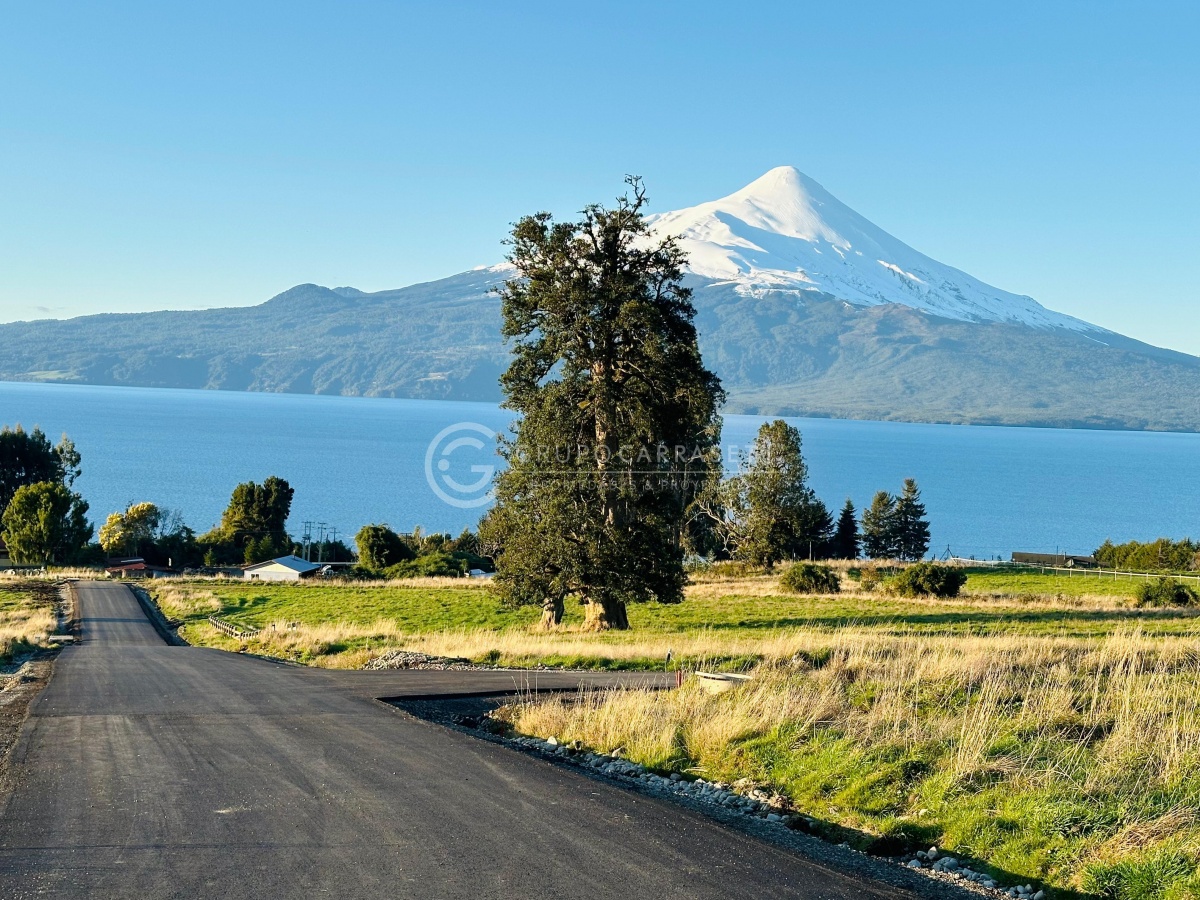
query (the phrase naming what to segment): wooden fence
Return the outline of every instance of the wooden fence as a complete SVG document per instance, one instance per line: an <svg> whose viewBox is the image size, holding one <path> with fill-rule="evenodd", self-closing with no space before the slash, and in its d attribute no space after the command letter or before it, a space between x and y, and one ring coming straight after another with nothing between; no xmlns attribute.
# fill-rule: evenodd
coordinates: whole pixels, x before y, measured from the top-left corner
<svg viewBox="0 0 1200 900"><path fill-rule="evenodd" d="M221 619L216 616L209 616L208 619L209 624L221 633L233 638L238 639L253 637L260 633L260 629L244 628L228 621Z"/></svg>

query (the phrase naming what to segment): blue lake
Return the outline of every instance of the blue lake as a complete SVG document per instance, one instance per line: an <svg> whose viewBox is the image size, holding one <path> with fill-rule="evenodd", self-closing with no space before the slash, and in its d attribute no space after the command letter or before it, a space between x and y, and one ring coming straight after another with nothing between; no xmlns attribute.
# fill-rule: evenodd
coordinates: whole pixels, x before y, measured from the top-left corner
<svg viewBox="0 0 1200 900"><path fill-rule="evenodd" d="M487 432L506 428L512 415L490 404L180 390L0 383L0 424L40 425L54 440L65 431L82 452L84 475L76 485L90 503L95 522L132 501L148 500L180 511L198 532L216 523L235 483L279 474L296 488L290 529L297 534L306 520L327 523L348 537L366 522L387 522L397 529L458 530L479 520L479 484L494 461ZM790 419L802 432L813 487L835 513L848 496L861 509L878 489L897 491L904 477L917 478L931 516L934 550L987 558L1020 549L1088 553L1107 537L1121 540L1200 535L1200 435L905 424L818 419ZM763 417L727 416L723 443L730 458L750 443Z"/></svg>

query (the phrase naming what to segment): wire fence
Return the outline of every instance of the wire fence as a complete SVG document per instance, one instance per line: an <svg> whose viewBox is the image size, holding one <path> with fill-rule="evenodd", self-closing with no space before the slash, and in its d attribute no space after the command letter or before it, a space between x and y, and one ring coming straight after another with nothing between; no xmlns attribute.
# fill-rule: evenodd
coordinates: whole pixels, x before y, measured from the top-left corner
<svg viewBox="0 0 1200 900"><path fill-rule="evenodd" d="M1073 577L1118 580L1155 579L1166 577L1200 584L1200 575L1136 572L1096 567L1085 567L1051 566L1027 563L1015 563L1010 561L976 560L952 557L947 562L965 567L1005 569L1015 571L1037 571L1043 574L1056 573Z"/></svg>

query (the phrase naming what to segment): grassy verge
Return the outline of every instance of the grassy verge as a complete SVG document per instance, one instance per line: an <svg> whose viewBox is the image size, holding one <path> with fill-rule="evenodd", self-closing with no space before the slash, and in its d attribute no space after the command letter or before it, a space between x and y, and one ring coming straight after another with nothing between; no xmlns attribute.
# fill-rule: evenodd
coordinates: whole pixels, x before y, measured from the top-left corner
<svg viewBox="0 0 1200 900"><path fill-rule="evenodd" d="M1076 890L1116 898L1200 897L1200 692L1200 661L1195 642L1125 629L1103 637L896 635L849 628L837 634L811 634L797 653L763 662L748 686L713 696L692 683L673 693L626 690L529 703L511 711L514 724L521 732L576 741L605 752L621 746L629 758L663 772L679 770L726 782L747 777L786 796L840 841L847 836L864 849L889 855L934 844L980 861L1005 884L1042 881L1063 891Z"/></svg>
<svg viewBox="0 0 1200 900"><path fill-rule="evenodd" d="M2 579L0 583L0 663L10 663L14 657L49 645L48 638L56 630L56 618L55 605L57 597L54 587L48 583L21 579Z"/></svg>

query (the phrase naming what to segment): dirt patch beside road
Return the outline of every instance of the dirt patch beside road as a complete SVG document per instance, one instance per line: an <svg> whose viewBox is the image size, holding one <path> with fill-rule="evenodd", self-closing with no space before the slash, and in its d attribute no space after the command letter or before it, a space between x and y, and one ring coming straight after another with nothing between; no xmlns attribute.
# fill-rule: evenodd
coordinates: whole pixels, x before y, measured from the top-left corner
<svg viewBox="0 0 1200 900"><path fill-rule="evenodd" d="M13 663L0 670L0 809L10 788L8 771L9 755L20 733L21 728L28 714L29 706L47 684L53 671L54 653L50 651L19 663Z"/></svg>

